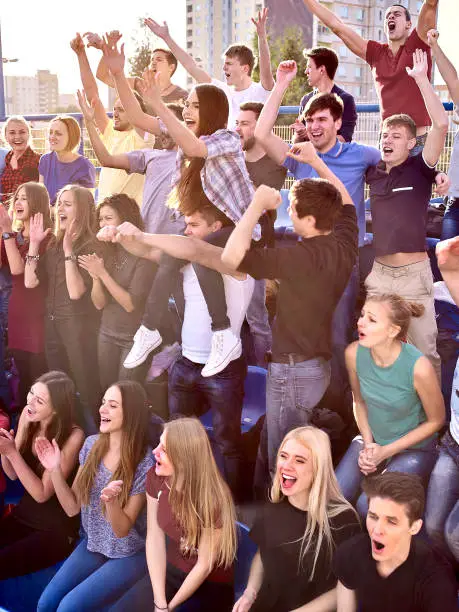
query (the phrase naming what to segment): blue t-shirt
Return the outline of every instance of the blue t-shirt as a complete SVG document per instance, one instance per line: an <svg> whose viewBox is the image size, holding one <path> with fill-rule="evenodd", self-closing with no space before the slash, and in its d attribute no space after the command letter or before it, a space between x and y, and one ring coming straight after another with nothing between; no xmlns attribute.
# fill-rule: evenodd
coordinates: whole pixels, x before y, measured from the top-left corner
<svg viewBox="0 0 459 612"><path fill-rule="evenodd" d="M80 156L72 162L66 163L59 161L56 152L53 151L41 156L38 169L40 175L44 177L44 182L49 194L51 205L55 204L57 193L63 187L69 184L75 184L89 188L94 188L96 175L95 167L86 157Z"/></svg>
<svg viewBox="0 0 459 612"><path fill-rule="evenodd" d="M338 131L338 135L342 136L346 142L351 142L353 136L358 116L357 115L355 100L353 96L335 84L330 92L339 96L343 102L343 108L342 123L341 127ZM299 112L299 116L301 116L309 100L315 95L319 93L317 89L314 89L301 99Z"/></svg>
<svg viewBox="0 0 459 612"><path fill-rule="evenodd" d="M333 148L324 154L318 153L319 157L325 162L328 167L342 182L348 191L356 208L359 231L359 246L363 246L366 228L365 219L365 205L364 198L365 174L368 168L377 164L381 158L379 150L374 147L353 142L349 143L342 143L337 140ZM295 179L312 178L318 177L317 172L310 166L287 157L283 165L291 172Z"/></svg>
<svg viewBox="0 0 459 612"><path fill-rule="evenodd" d="M10 149L2 147L0 147L0 177L5 167L5 160L6 156Z"/></svg>

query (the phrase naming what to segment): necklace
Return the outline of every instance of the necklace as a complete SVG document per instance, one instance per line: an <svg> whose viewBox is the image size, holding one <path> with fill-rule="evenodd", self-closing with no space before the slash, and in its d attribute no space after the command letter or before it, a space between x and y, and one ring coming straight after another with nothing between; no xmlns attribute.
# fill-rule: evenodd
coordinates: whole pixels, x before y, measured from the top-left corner
<svg viewBox="0 0 459 612"><path fill-rule="evenodd" d="M113 264L114 268L116 271L120 271L126 264L128 260L127 256L125 255L121 256L117 255L114 260Z"/></svg>

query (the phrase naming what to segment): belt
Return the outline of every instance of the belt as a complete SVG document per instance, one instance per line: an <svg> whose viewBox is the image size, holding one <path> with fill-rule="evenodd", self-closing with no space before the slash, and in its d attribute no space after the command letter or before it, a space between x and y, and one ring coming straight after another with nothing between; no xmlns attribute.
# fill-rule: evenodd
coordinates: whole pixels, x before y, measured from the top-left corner
<svg viewBox="0 0 459 612"><path fill-rule="evenodd" d="M268 358L268 362L280 363L292 365L302 362L310 360L312 358L303 354L293 353L278 353L280 354L273 353Z"/></svg>

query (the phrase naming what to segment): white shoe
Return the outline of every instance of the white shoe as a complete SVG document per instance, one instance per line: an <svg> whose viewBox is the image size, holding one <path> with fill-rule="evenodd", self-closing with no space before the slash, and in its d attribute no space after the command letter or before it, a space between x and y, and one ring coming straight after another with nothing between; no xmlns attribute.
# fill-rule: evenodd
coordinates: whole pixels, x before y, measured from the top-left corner
<svg viewBox="0 0 459 612"><path fill-rule="evenodd" d="M123 365L127 369L132 369L138 366L144 362L150 353L162 343L162 338L158 330L151 330L141 324L134 337L134 343L129 353L125 359Z"/></svg>
<svg viewBox="0 0 459 612"><path fill-rule="evenodd" d="M213 332L212 339L211 353L206 363L201 372L202 377L208 377L220 373L231 361L240 357L242 353L242 347L240 338L236 337L231 329L227 329Z"/></svg>

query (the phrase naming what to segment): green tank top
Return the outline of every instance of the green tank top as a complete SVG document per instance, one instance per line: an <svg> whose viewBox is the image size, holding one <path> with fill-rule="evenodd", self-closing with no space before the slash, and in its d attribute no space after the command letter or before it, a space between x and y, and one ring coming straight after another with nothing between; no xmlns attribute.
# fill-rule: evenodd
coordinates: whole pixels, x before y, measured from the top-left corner
<svg viewBox="0 0 459 612"><path fill-rule="evenodd" d="M374 362L370 349L359 345L357 349L356 368L362 396L367 406L369 423L375 442L380 445L387 445L399 439L423 423L426 419L426 415L419 397L414 386L414 366L422 354L418 349L408 343L402 343L402 349L399 356L391 366L381 367ZM424 446L433 438L428 438L412 448L419 448Z"/></svg>

